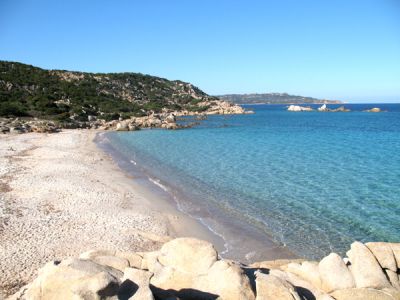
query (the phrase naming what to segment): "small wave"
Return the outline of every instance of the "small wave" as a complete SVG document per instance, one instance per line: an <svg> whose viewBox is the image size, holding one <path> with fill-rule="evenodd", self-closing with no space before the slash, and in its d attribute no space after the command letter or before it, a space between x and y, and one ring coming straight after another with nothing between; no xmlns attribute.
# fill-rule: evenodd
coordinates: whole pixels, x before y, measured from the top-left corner
<svg viewBox="0 0 400 300"><path fill-rule="evenodd" d="M203 218L197 218L207 229L217 236L219 236L224 242L224 250L219 253L220 256L227 254L230 250L231 246L230 248L229 244L226 239L225 236L215 230L204 221Z"/></svg>
<svg viewBox="0 0 400 300"><path fill-rule="evenodd" d="M168 188L160 183L159 180L153 179L149 177L149 180L156 185L166 192L168 192Z"/></svg>

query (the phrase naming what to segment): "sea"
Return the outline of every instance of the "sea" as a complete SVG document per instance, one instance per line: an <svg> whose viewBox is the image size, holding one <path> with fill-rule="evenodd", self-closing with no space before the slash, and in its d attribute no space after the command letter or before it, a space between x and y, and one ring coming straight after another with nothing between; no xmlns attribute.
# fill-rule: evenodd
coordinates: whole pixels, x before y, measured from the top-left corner
<svg viewBox="0 0 400 300"><path fill-rule="evenodd" d="M254 110L255 114L237 115L212 115L192 128L180 130L149 129L132 132L111 132L106 134L104 139L124 166L147 178L154 188L168 194L178 209L197 219L224 240L224 247L220 251L222 256L250 261L264 258L262 253L276 249L279 254L287 250L295 256L318 260L332 251L344 255L353 241L383 241L400 242L400 104L344 104L352 112L289 112L286 105L243 105L247 109ZM378 106L383 111L379 113L368 113L362 111ZM328 105L330 109L340 105ZM180 122L191 122L190 118Z"/></svg>

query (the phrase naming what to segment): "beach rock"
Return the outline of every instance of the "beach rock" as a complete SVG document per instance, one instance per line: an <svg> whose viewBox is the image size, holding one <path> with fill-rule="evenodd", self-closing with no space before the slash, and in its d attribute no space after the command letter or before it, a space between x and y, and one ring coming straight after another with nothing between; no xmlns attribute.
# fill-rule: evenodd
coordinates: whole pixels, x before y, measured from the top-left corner
<svg viewBox="0 0 400 300"><path fill-rule="evenodd" d="M176 122L176 118L174 114L170 114L165 117L165 121L168 123L174 123Z"/></svg>
<svg viewBox="0 0 400 300"><path fill-rule="evenodd" d="M172 296L187 297L194 297L195 295L191 294L194 284L195 275L188 273L182 272L172 267L166 267L162 265L158 262L155 262L153 269L154 274L149 281L154 288L154 294L158 297L162 299L167 298Z"/></svg>
<svg viewBox="0 0 400 300"><path fill-rule="evenodd" d="M117 295L119 286L119 280L111 275L111 274L106 272L102 272L91 276L87 276L82 278L77 282L71 285L71 290L75 297L79 299L101 299L114 297ZM57 299L61 299L64 295L59 295Z"/></svg>
<svg viewBox="0 0 400 300"><path fill-rule="evenodd" d="M256 272L256 293L257 295L256 300L299 300L301 299L295 290L294 286L288 282L278 277L271 275L264 274L260 272Z"/></svg>
<svg viewBox="0 0 400 300"><path fill-rule="evenodd" d="M336 290L354 288L355 286L355 282L353 277L350 271L345 264L342 259L339 255L335 253L331 253L320 261L318 267L321 278L322 284L322 288L324 291L329 293Z"/></svg>
<svg viewBox="0 0 400 300"><path fill-rule="evenodd" d="M150 288L150 278L153 274L149 272L133 268L126 268L124 271L124 275L122 279L122 283L119 290L118 295L120 299L124 298L123 295L129 295L134 291L134 295L128 299L133 300L154 300L153 294Z"/></svg>
<svg viewBox="0 0 400 300"><path fill-rule="evenodd" d="M140 269L145 270L149 270L150 272L154 272L156 264L159 264L158 259L158 257L160 253L159 251L155 251L151 252L140 253L138 254L143 256L142 257L141 265Z"/></svg>
<svg viewBox="0 0 400 300"><path fill-rule="evenodd" d="M351 249L346 253L349 258L351 263L351 271L355 280L356 286L358 288L375 288L379 289L381 288L390 287L390 284L382 270L381 267L375 257L369 249L363 244L359 242L355 242L351 245Z"/></svg>
<svg viewBox="0 0 400 300"><path fill-rule="evenodd" d="M209 270L206 276L201 275L195 278L193 288L210 294L217 295L222 299L246 299L250 300L255 298L249 279L245 274L241 267L238 264L231 261L221 260L215 262Z"/></svg>
<svg viewBox="0 0 400 300"><path fill-rule="evenodd" d="M127 122L118 122L116 125L116 131L129 131L129 128Z"/></svg>
<svg viewBox="0 0 400 300"><path fill-rule="evenodd" d="M129 266L133 268L141 269L143 262L143 257L136 253L132 252L125 252L117 251L115 254L115 256L122 258L127 259L129 263Z"/></svg>
<svg viewBox="0 0 400 300"><path fill-rule="evenodd" d="M118 290L119 279L123 273L109 267L103 266L87 260L70 259L60 262L50 262L40 269L38 277L30 284L22 288L20 292L15 295L14 299L40 299L44 300L49 299L98 299L101 295L105 298L115 296Z"/></svg>
<svg viewBox="0 0 400 300"><path fill-rule="evenodd" d="M285 272L281 270L271 269L273 270L269 270L269 274L279 278L288 282L294 286L298 288L297 292L302 298L309 299L313 299L318 297L323 294L320 289L316 287L309 282L301 278L297 275L289 272Z"/></svg>
<svg viewBox="0 0 400 300"><path fill-rule="evenodd" d="M128 260L124 258L113 256L97 256L92 260L95 262L102 265L111 267L118 270L123 271L124 271L124 269L130 266Z"/></svg>
<svg viewBox="0 0 400 300"><path fill-rule="evenodd" d="M193 238L178 238L164 244L161 249L157 260L165 267L172 267L179 271L194 274L206 274L211 266L217 261L217 252L211 243Z"/></svg>
<svg viewBox="0 0 400 300"><path fill-rule="evenodd" d="M399 268L400 270L400 243L389 243L390 246L393 252L393 254L395 258L398 270Z"/></svg>
<svg viewBox="0 0 400 300"><path fill-rule="evenodd" d="M379 242L370 242L365 244L368 248L373 254L378 261L381 267L384 268L391 270L394 272L397 272L397 265L391 245L389 243Z"/></svg>
<svg viewBox="0 0 400 300"><path fill-rule="evenodd" d="M338 290L332 293L331 296L336 300L392 300L396 299L389 293L385 291L378 290L370 288L355 288L351 289L346 289Z"/></svg>
<svg viewBox="0 0 400 300"><path fill-rule="evenodd" d="M294 274L309 282L314 286L319 289L321 289L321 279L319 271L318 264L314 262L305 261L302 263L290 263L286 266L281 268L285 271L293 273Z"/></svg>
<svg viewBox="0 0 400 300"><path fill-rule="evenodd" d="M390 243L369 243L365 245L358 242L353 243L349 252L347 265L339 255L332 253L318 262L295 260L283 260L255 263L250 266L245 266L230 260L219 259L216 251L210 243L192 238L179 238L166 242L159 251L134 253L109 250L92 250L81 254L79 259L70 259L48 263L40 270L37 278L9 299L141 299L145 300L162 299L241 299L245 300L262 299L310 299L325 300L360 299L364 300L379 299L400 299L399 270L393 271L393 259L397 259L400 252L400 244ZM386 267L382 269L378 259Z"/></svg>

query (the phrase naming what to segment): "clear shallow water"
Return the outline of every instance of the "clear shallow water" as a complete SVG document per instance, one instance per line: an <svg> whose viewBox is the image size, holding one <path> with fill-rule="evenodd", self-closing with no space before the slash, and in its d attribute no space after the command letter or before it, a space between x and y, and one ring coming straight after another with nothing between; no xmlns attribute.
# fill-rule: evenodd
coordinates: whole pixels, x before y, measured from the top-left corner
<svg viewBox="0 0 400 300"><path fill-rule="evenodd" d="M201 218L211 228L226 237L227 243L236 248L241 242L240 234L250 236L253 228L257 239L263 234L286 246L296 254L310 258L318 258L332 251L344 253L352 241L400 241L400 104L357 105L345 105L354 111L347 113L287 112L284 105L265 105L251 106L257 111L255 115L213 116L196 128L174 131L152 130L124 133L113 132L107 136L118 150L148 173L159 184L179 198L178 202L182 209ZM389 111L382 113L365 113L360 110L378 107Z"/></svg>

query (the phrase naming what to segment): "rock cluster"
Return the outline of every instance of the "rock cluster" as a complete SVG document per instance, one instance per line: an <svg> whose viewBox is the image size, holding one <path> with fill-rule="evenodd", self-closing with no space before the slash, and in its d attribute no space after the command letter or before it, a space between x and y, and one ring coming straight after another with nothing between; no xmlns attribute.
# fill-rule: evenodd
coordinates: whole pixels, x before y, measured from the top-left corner
<svg viewBox="0 0 400 300"><path fill-rule="evenodd" d="M18 118L14 119L0 119L0 133L26 133L30 132L51 133L60 131L60 127L58 125L51 121L32 119L23 119Z"/></svg>
<svg viewBox="0 0 400 300"><path fill-rule="evenodd" d="M9 299L215 299L296 300L304 299L331 300L360 299L364 300L381 299L400 299L399 273L400 261L400 244L390 243L367 243L353 242L346 258L342 259L339 255L332 253L318 262L299 260L281 260L261 262L246 266L236 262L219 258L218 254L210 243L192 238L178 238L165 243L159 251L151 252L128 253L115 251L91 251L81 254L79 258L50 262L41 269L37 278Z"/></svg>
<svg viewBox="0 0 400 300"><path fill-rule="evenodd" d="M323 104L321 107L317 108L317 111L320 112L348 112L351 110L349 109L348 109L343 106L341 106L335 109L330 109L325 105L327 104ZM296 105L290 105L287 110L290 111L298 112L307 111L314 111L314 109L308 106L306 107L304 107Z"/></svg>
<svg viewBox="0 0 400 300"><path fill-rule="evenodd" d="M124 131L134 131L143 128L153 128L176 129L190 127L198 123L177 124L177 117L186 116L194 116L199 120L205 119L209 115L221 114L225 115L238 114L246 114L253 113L253 111L247 111L240 106L224 101L217 101L211 102L207 101L203 103L206 108L204 111L189 111L185 110L177 111L170 111L166 109L161 113L153 113L147 116L139 117L133 117L124 120L122 119L118 120L106 121L95 116L89 115L87 121L78 121L71 118L71 122L60 122L56 123L51 121L32 119L7 119L5 118L0 120L0 129L1 133L9 133L46 132L56 132L64 128L72 129L79 128Z"/></svg>
<svg viewBox="0 0 400 300"><path fill-rule="evenodd" d="M304 107L296 105L290 105L287 110L290 111L298 112L303 111L312 111L314 110L310 107Z"/></svg>
<svg viewBox="0 0 400 300"><path fill-rule="evenodd" d="M348 109L343 106L341 106L335 109L332 109L328 108L326 104L323 104L322 106L317 109L320 112L348 112L351 110L349 109Z"/></svg>

